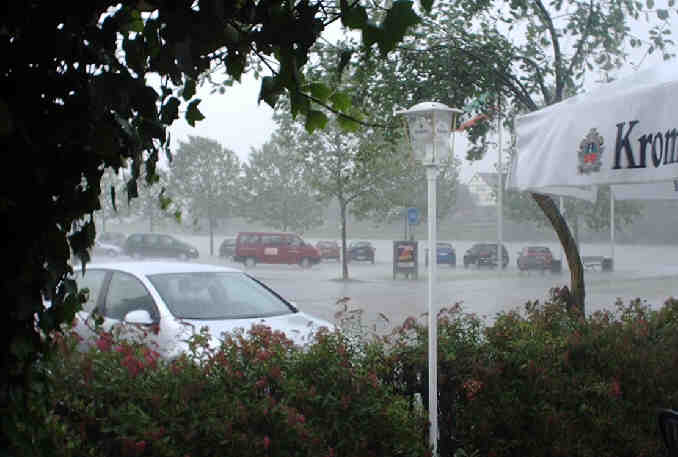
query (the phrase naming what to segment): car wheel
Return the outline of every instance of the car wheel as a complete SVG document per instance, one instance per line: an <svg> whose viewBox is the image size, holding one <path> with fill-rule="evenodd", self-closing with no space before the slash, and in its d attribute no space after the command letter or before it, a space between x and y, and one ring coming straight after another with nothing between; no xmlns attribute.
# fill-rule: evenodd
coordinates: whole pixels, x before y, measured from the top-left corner
<svg viewBox="0 0 678 457"><path fill-rule="evenodd" d="M311 266L311 264L310 259L305 257L306 258L301 259L300 264L301 267L305 269L310 268Z"/></svg>
<svg viewBox="0 0 678 457"><path fill-rule="evenodd" d="M256 259L253 257L250 257L246 258L244 263L246 267L248 267L250 268L255 266L256 264Z"/></svg>

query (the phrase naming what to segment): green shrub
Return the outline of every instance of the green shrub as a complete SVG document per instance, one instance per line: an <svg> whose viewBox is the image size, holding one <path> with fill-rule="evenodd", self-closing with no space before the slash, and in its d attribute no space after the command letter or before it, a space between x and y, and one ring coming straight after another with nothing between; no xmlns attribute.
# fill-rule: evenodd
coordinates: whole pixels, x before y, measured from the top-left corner
<svg viewBox="0 0 678 457"><path fill-rule="evenodd" d="M638 299L625 306L619 301L615 312L598 312L586 318L567 310L555 289L550 301L527 303L523 314L516 311L499 314L492 325L483 329L477 317L465 313L457 306L442 311L439 320L438 368L440 455L451 455L460 450L491 456L634 456L665 455L665 449L658 431L656 409L660 407L677 407L678 396L678 300L669 299L660 310L652 311ZM426 326L410 319L386 341L377 342L388 354L380 372L387 384L406 395L417 393L427 399Z"/></svg>
<svg viewBox="0 0 678 457"><path fill-rule="evenodd" d="M365 356L339 332L321 333L304 351L283 336L264 326L228 336L218 348L210 349L204 334L194 338L194 353L167 363L161 362L153 351L143 345L117 340L114 335L102 333L95 349L85 353L74 351L73 335L62 341L59 353L48 365L52 387L49 397L54 411L47 419L56 455L121 456L376 456L420 456L431 455L424 437L426 420L423 414L412 414L404 398L395 394L379 380L374 369L365 363Z"/></svg>
<svg viewBox="0 0 678 457"><path fill-rule="evenodd" d="M62 456L265 456L429 456L427 413L427 326L411 317L387 337L369 336L364 327L351 316L343 331L321 333L305 350L294 346L282 335L262 326L227 337L218 348L209 348L205 333L193 338L194 353L168 363L161 362L153 351L143 345L120 341L116 335L102 333L96 348L83 354L73 349L78 340L73 334L57 340L59 349L35 368L52 388L47 392L35 392L31 401L17 403L15 433L24 435L21 441ZM441 456L634 456L666 455L656 423L656 408L678 406L678 300L670 299L658 310L652 310L639 300L616 304L616 310L584 317L568 309L555 288L549 301L527 303L523 310L499 313L490 326L457 305L440 311L438 332L439 452ZM29 455L26 447L13 450L18 454ZM345 308L347 316L360 315Z"/></svg>

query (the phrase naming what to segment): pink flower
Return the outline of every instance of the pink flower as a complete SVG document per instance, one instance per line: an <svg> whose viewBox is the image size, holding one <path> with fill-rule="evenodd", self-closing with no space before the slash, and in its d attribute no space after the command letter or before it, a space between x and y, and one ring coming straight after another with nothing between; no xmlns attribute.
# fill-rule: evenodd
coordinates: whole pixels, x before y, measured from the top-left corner
<svg viewBox="0 0 678 457"><path fill-rule="evenodd" d="M105 333L100 336L96 343L97 348L102 352L108 352L111 350L112 342L112 338L110 334L106 333Z"/></svg>
<svg viewBox="0 0 678 457"><path fill-rule="evenodd" d="M122 360L121 365L127 368L129 373L132 377L136 377L143 369L143 364L137 359L133 355L128 355Z"/></svg>
<svg viewBox="0 0 678 457"><path fill-rule="evenodd" d="M483 385L482 381L477 380L473 379L469 379L463 383L463 387L465 390L467 399L470 400L474 399L478 392L482 389Z"/></svg>
<svg viewBox="0 0 678 457"><path fill-rule="evenodd" d="M256 355L256 359L261 361L265 361L271 358L271 354L269 351L263 350L261 351L259 351Z"/></svg>
<svg viewBox="0 0 678 457"><path fill-rule="evenodd" d="M265 450L268 450L270 446L270 441L271 441L269 437L267 436L266 435L263 439L263 445Z"/></svg>

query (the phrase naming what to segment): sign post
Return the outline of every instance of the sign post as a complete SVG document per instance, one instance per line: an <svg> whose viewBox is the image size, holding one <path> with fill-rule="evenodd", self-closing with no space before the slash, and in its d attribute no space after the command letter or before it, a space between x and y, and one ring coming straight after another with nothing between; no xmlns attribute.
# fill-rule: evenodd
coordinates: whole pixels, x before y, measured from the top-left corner
<svg viewBox="0 0 678 457"><path fill-rule="evenodd" d="M407 209L407 216L409 225L415 225L419 224L420 213L418 208L412 207Z"/></svg>

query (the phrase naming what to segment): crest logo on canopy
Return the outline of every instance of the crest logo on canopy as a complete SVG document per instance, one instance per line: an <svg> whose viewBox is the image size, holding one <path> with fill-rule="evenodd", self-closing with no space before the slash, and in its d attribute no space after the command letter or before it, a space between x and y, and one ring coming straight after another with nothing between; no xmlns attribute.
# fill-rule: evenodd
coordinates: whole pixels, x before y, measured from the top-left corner
<svg viewBox="0 0 678 457"><path fill-rule="evenodd" d="M600 171L601 165L601 157L604 150L604 139L598 132L596 128L592 128L581 142L579 146L578 155L579 160L577 170L580 175L584 175Z"/></svg>

